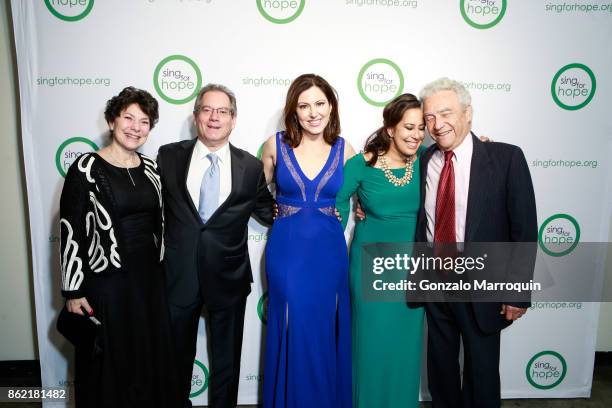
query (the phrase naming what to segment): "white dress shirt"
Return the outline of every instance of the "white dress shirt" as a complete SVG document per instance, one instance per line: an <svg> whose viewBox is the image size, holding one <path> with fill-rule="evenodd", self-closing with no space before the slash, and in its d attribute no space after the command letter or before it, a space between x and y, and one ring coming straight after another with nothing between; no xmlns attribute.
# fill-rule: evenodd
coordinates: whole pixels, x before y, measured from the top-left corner
<svg viewBox="0 0 612 408"><path fill-rule="evenodd" d="M454 150L453 161L455 185L455 230L456 242L464 242L470 174L473 149L473 142L471 134L469 132L462 143ZM438 187L441 172L444 165L444 152L438 149L433 154L428 163L427 172L425 198L425 208L427 219L427 239L429 243L434 241L436 203Z"/></svg>
<svg viewBox="0 0 612 408"><path fill-rule="evenodd" d="M199 204L201 183L205 172L211 164L210 160L206 157L211 151L198 139L193 150L187 178L187 189L197 210ZM231 171L231 155L228 142L214 153L219 157L220 178L219 206L227 199L231 191L232 184Z"/></svg>

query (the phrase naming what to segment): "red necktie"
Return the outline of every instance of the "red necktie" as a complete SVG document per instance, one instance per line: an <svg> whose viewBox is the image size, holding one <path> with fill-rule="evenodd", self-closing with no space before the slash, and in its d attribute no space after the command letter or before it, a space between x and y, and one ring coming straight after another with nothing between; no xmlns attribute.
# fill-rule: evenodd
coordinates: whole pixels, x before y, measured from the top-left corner
<svg viewBox="0 0 612 408"><path fill-rule="evenodd" d="M455 226L455 191L454 168L452 158L454 154L453 151L446 151L444 154L444 165L441 172L438 186L436 202L435 220L434 243L456 243Z"/></svg>

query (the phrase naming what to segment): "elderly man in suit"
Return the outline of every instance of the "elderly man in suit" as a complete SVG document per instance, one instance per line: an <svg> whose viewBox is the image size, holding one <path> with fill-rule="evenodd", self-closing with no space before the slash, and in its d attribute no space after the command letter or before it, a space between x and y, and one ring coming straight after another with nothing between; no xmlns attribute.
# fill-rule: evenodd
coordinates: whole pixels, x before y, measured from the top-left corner
<svg viewBox="0 0 612 408"><path fill-rule="evenodd" d="M427 129L435 143L426 150L421 158L421 206L417 227L416 241L443 244L464 243L532 242L534 249L537 236L535 197L528 167L521 149L513 145L492 142L483 143L471 132L472 112L470 93L458 82L444 77L425 86L420 95ZM500 407L500 387L499 364L501 330L524 314L529 302L434 302L426 304L428 328L428 381L434 407ZM463 342L464 356L463 382L461 378L459 362L460 338ZM527 266L533 271L534 255Z"/></svg>
<svg viewBox="0 0 612 408"><path fill-rule="evenodd" d="M158 164L162 181L165 209L165 264L168 299L180 382L185 398L185 406L192 406L188 399L196 348L198 324L203 305L208 309L208 318L211 373L209 392L210 407L236 407L246 298L250 291L252 276L247 244L247 224L252 214L267 225L273 222L273 199L267 188L262 163L252 155L229 144L229 137L236 123L237 108L235 95L225 85L209 84L201 89L196 99L193 116L197 134L197 139L164 145L159 149Z"/></svg>

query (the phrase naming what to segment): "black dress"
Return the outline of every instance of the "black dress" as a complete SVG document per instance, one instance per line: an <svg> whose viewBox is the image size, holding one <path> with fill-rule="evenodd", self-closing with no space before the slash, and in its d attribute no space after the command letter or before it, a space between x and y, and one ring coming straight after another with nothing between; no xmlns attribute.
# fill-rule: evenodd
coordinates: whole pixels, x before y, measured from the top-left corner
<svg viewBox="0 0 612 408"><path fill-rule="evenodd" d="M77 348L75 380L76 401L79 407L180 407L182 403L178 393L163 275L154 229L158 214L157 193L145 174L145 167L142 161L139 167L128 169L115 167L96 154L112 193L111 209L113 213L117 241L121 255L121 268L113 273L90 277L87 286L87 298L96 316L102 323L98 336L98 344L103 351Z"/></svg>

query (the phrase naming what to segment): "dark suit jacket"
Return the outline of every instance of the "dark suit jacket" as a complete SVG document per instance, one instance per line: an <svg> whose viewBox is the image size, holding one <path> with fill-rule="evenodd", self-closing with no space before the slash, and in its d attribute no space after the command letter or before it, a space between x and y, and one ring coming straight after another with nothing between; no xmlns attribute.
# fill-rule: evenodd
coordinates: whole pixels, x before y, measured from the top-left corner
<svg viewBox="0 0 612 408"><path fill-rule="evenodd" d="M491 142L484 143L472 134L467 136L473 138L473 151L470 174L466 221L465 242L467 247L469 242L531 242L527 256L522 252L521 259L510 259L509 262L526 262L533 273L537 236L537 218L534 192L529 170L523 153L519 147L510 144ZM491 333L502 329L510 324L500 315L501 303L476 303L472 304L477 323L483 332ZM434 144L427 149L421 158L421 202L417 226L416 238L417 242L427 242L427 220L424 205L428 162L438 147ZM529 307L529 303L503 302L518 307Z"/></svg>
<svg viewBox="0 0 612 408"><path fill-rule="evenodd" d="M247 244L247 224L252 214L267 225L273 222L273 199L266 185L262 162L247 152L230 145L232 185L230 195L204 225L187 189L186 182L192 154L196 139L164 145L160 148L157 159L162 182L165 208L165 256L164 260L169 303L179 306L188 306L199 300L199 293L209 309L219 309L229 306L248 295L252 276Z"/></svg>

